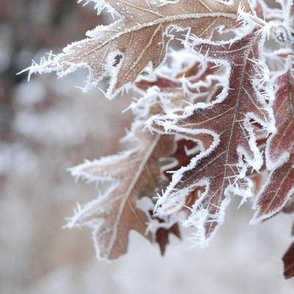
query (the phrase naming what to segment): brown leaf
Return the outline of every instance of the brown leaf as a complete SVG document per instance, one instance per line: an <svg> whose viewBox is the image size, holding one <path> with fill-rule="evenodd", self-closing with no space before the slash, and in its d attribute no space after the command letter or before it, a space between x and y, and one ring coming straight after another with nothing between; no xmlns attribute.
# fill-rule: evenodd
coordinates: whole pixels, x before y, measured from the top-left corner
<svg viewBox="0 0 294 294"><path fill-rule="evenodd" d="M211 38L216 28L221 27L238 27L237 12L241 2L245 10L249 9L247 0L236 0L232 3L208 0L181 0L161 6L160 1L141 1L137 0L121 1L107 0L107 7L118 12L120 16L119 20L107 26L99 26L88 34L90 38L74 43L66 47L61 54L42 61L40 66L33 64L30 69L30 73L57 72L58 76L63 76L74 71L80 67L87 67L90 71L89 81L91 85L96 85L104 76L109 75L111 80L107 95L111 98L125 85L134 81L143 69L150 63L155 68L164 61L169 41L174 37L174 33L181 28L190 28L189 32L201 38Z"/></svg>
<svg viewBox="0 0 294 294"><path fill-rule="evenodd" d="M150 219L147 206L145 211L137 205L139 199L146 196L151 197L155 196L157 192L166 185L166 179L162 174L159 162L159 158L171 153L174 148L173 137L169 136L152 135L141 130L142 125L138 124L133 126L130 142L133 146L132 149L121 153L117 155L110 156L91 162L87 162L72 169L73 175L84 178L89 181L97 182L101 188L106 183L109 187L106 192L95 200L81 208L72 219L69 224L70 227L84 225L88 226L92 228L96 245L101 257L112 259L118 258L127 251L129 230L135 230L153 242L154 236L147 230ZM164 246L162 241L160 246Z"/></svg>
<svg viewBox="0 0 294 294"><path fill-rule="evenodd" d="M161 254L163 257L164 253L165 255L166 247L169 243L169 235L172 234L179 238L179 239L181 238L178 224L174 224L173 226L167 229L163 228L159 228L156 232L156 241L159 245Z"/></svg>
<svg viewBox="0 0 294 294"><path fill-rule="evenodd" d="M220 81L220 76L222 72L218 66L214 62L204 61L202 57L199 61L196 54L192 54L186 58L193 61L188 65L180 63L181 69L177 71L170 67L168 71L163 74L159 72L156 73L156 78L152 77L152 80L148 80L148 77L141 77L139 81L136 82L136 86L141 89L146 90L154 86L158 87L163 95L169 94L173 99L175 105L175 96L177 99L177 104L173 107L184 107L188 100L190 103L201 102L206 102L213 101L214 99L221 90ZM185 86L180 79L185 78ZM198 87L200 83L202 87ZM196 84L196 88L192 87Z"/></svg>
<svg viewBox="0 0 294 294"><path fill-rule="evenodd" d="M278 88L276 92L276 97L273 106L277 131L270 136L266 150L267 156L266 160L267 169L271 172L266 183L261 191L256 204L257 208L257 211L254 217L254 221L265 219L279 212L286 204L293 195L294 191L294 171L293 167L294 163L294 134L293 130L294 126L294 79L290 71L289 71L276 79L276 84Z"/></svg>
<svg viewBox="0 0 294 294"><path fill-rule="evenodd" d="M170 115L160 117L155 119L155 129L161 133L180 134L192 140L201 142L205 136L213 136L214 142L206 150L195 157L188 166L179 170L173 177L173 182L167 189L159 203L158 211L164 215L171 207L181 209L188 194L202 186L206 186L205 192L200 195L194 204L190 219L187 224L194 225L197 218L201 218L204 225L200 238L202 245L207 240L218 226L222 223L224 211L230 200L232 194L241 196L245 198L251 196L252 182L245 176L248 163L258 169L262 166L262 158L254 138L250 121L254 119L265 125L269 115L266 109L266 103L257 94L255 86L252 82L252 78L260 74L260 70L254 61L259 58L260 42L260 35L253 33L232 45L202 45L200 49L208 54L229 61L231 65L231 72L229 78L228 92L226 98L205 106L196 104L190 109L186 108L182 113L178 111L172 120Z"/></svg>
<svg viewBox="0 0 294 294"><path fill-rule="evenodd" d="M283 208L283 212L289 214L294 212L294 199L292 196L291 198L286 204Z"/></svg>
<svg viewBox="0 0 294 294"><path fill-rule="evenodd" d="M286 252L282 259L284 263L284 275L286 279L292 278L294 275L294 242L293 242Z"/></svg>

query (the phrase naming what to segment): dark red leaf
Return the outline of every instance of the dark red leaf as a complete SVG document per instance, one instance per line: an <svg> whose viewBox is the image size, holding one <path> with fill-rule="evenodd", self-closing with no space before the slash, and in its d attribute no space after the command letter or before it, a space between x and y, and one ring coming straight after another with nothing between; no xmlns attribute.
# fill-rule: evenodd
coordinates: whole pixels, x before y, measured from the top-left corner
<svg viewBox="0 0 294 294"><path fill-rule="evenodd" d="M294 277L294 242L293 242L286 252L282 259L284 264L284 275L286 279L288 279Z"/></svg>

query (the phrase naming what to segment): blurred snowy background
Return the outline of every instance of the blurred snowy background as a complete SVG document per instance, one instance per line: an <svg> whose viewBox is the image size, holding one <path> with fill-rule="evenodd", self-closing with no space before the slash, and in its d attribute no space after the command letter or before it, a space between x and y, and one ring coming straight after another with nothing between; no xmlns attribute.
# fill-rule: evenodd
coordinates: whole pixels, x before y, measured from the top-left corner
<svg viewBox="0 0 294 294"><path fill-rule="evenodd" d="M121 294L144 293L191 293L204 294L249 293L286 294L294 292L294 280L284 280L281 257L291 242L290 233L293 215L280 215L262 224L253 227L248 225L252 212L249 204L238 211L234 202L228 212L226 223L205 251L198 248L189 249L189 232L183 232L184 241L172 240L165 257L161 257L157 248L135 233L131 234L129 253L117 261L110 263L97 261L89 232L85 230L63 230L62 226L66 223L64 218L72 215L76 202L84 203L95 197L95 187L75 182L66 169L82 162L85 158L91 159L114 153L119 149L118 138L122 137L131 120L130 113L121 114L131 100L123 97L112 102L107 101L98 90L85 94L74 86L83 86L84 71L58 81L55 76L36 76L28 83L26 74L15 74L30 65L32 59L37 59L52 49L56 53L69 42L83 38L85 31L104 21L105 17L97 17L91 5L84 7L73 0L0 0L0 294L85 294L116 293Z"/></svg>

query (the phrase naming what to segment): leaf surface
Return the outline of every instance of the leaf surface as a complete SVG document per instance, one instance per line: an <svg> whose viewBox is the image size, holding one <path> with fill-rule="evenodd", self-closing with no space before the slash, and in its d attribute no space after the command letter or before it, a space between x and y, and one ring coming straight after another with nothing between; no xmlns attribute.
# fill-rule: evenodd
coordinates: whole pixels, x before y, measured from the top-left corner
<svg viewBox="0 0 294 294"><path fill-rule="evenodd" d="M154 241L154 236L148 229L148 223L150 220L150 215L147 206L145 210L139 207L138 200L143 197L154 197L158 191L166 185L166 179L162 174L159 162L159 158L171 153L174 148L173 137L169 136L152 135L141 130L137 123L133 128L132 132L128 136L133 148L116 155L109 156L92 162L87 162L72 169L72 174L77 177L81 177L91 182L96 182L101 189L106 184L107 188L105 193L101 195L95 200L79 209L69 223L69 227L84 225L91 227L93 230L93 236L100 256L109 259L114 259L127 252L128 238L130 230L135 230L151 241ZM161 250L163 251L168 241L160 239ZM160 235L164 233L167 239L170 230L162 228Z"/></svg>
<svg viewBox="0 0 294 294"><path fill-rule="evenodd" d="M287 251L284 255L282 259L284 264L284 275L286 279L292 278L294 275L294 243L292 243L290 247L289 247Z"/></svg>
<svg viewBox="0 0 294 294"><path fill-rule="evenodd" d="M166 247L169 243L169 235L172 234L177 237L180 238L181 238L179 227L180 226L176 223L169 228L168 229L161 227L163 228L158 228L158 230L156 232L156 241L159 245L161 255L165 255L164 254L166 250Z"/></svg>
<svg viewBox="0 0 294 294"><path fill-rule="evenodd" d="M261 35L253 33L232 45L202 45L201 50L209 56L216 56L231 64L231 69L228 75L228 89L226 95L220 97L212 103L202 104L196 104L186 108L182 112L177 111L171 120L171 114L157 117L154 121L156 130L163 133L180 134L192 140L203 140L203 135L213 137L213 143L205 150L191 160L190 164L177 171L173 176L173 180L159 201L157 206L159 215L164 214L172 208L180 210L183 206L187 195L202 186L206 187L205 192L200 194L193 206L191 214L185 225L198 226L198 232L195 236L201 244L205 244L215 230L223 222L224 210L230 201L230 195L238 195L245 199L252 196L252 181L245 175L249 165L258 170L262 165L262 158L256 143L251 121L257 121L266 128L269 118L265 98L258 94L253 78L262 74L260 70L261 64L257 66L256 62L260 54Z"/></svg>
<svg viewBox="0 0 294 294"><path fill-rule="evenodd" d="M276 132L271 135L266 150L266 162L267 168L270 172L268 179L259 194L256 205L257 211L254 217L253 222L262 220L273 215L282 209L293 195L294 191L294 185L293 181L294 177L294 131L294 79L290 69L284 74L278 77L275 82L277 88L273 107L276 123Z"/></svg>

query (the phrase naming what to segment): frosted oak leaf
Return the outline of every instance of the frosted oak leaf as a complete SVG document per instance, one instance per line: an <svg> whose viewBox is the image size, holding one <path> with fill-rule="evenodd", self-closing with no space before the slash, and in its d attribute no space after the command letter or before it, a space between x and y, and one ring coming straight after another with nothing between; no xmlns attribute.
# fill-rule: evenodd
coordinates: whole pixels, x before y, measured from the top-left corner
<svg viewBox="0 0 294 294"><path fill-rule="evenodd" d="M212 137L213 142L202 152L191 160L190 164L183 167L174 173L172 181L158 202L158 215L164 215L172 207L177 207L181 211L186 196L201 186L206 186L205 191L198 196L191 210L191 215L184 224L197 226L196 241L204 246L222 222L224 217L224 211L229 202L232 195L239 195L245 200L252 195L252 181L246 176L249 165L258 171L262 167L263 159L256 143L256 139L253 129L252 122L258 122L267 132L271 131L270 118L266 95L259 91L259 85L257 81L262 81L263 69L267 65L260 63L256 63L261 54L262 35L253 33L232 45L202 45L200 49L208 56L216 56L227 63L226 68L231 67L227 76L229 84L226 91L220 95L213 103L197 103L173 114L155 116L153 129L159 133L180 134L192 140L203 140L204 135ZM254 77L261 78L261 80L254 79Z"/></svg>
<svg viewBox="0 0 294 294"><path fill-rule="evenodd" d="M133 125L132 130L127 137L133 147L129 150L91 162L86 162L72 169L72 174L77 177L80 177L91 182L96 182L99 189L105 185L108 187L105 192L100 194L97 199L79 208L75 215L69 222L68 227L83 226L91 227L93 233L93 237L98 254L103 258L112 259L118 258L127 251L129 231L134 230L141 234L151 241L157 241L163 253L168 242L167 235L171 233L179 236L177 225L172 224L170 231L167 225L163 226L158 225L159 231L152 231L148 230L148 223L150 220L150 215L149 211L154 208L147 205L144 209L138 205L138 201L144 197L154 197L166 184L167 180L162 173L159 158L168 154L171 154L174 149L173 136L167 136L153 135L148 132L141 131L142 126L138 122Z"/></svg>
<svg viewBox="0 0 294 294"><path fill-rule="evenodd" d="M270 173L266 182L262 188L257 198L257 202L255 204L256 212L252 222L260 221L273 215L280 211L286 204L289 199L293 197L294 189L293 179L294 177L294 134L293 130L294 126L294 82L293 73L290 68L288 71L283 74L275 78L274 84L278 86L275 93L275 99L273 107L275 116L277 130L270 137L266 149L266 165Z"/></svg>
<svg viewBox="0 0 294 294"><path fill-rule="evenodd" d="M242 3L243 10L249 10L248 1L243 0L230 1L196 0L163 1L152 1L146 0L142 1L136 0L123 1L105 0L92 0L96 5L97 11L101 12L104 8L119 15L119 19L108 25L100 25L87 33L89 38L68 45L59 55L51 55L46 59L42 59L40 65L34 63L30 68L30 74L54 72L60 77L72 72L79 68L85 67L89 69L87 88L96 85L104 76L110 76L110 83L106 94L108 98L112 98L124 87L131 84L149 63L154 68L158 67L165 59L169 41L174 38L174 34L181 30L186 39L188 35L192 34L204 39L211 39L216 29L235 28L239 26L238 17L238 9Z"/></svg>

